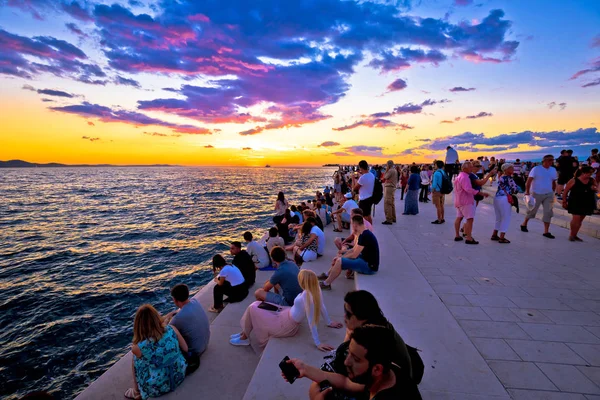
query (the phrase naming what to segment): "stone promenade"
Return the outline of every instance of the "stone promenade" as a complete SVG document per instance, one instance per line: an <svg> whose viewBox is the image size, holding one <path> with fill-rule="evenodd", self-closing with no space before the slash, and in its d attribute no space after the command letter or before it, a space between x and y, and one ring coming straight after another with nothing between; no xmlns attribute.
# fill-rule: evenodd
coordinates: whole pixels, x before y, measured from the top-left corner
<svg viewBox="0 0 600 400"><path fill-rule="evenodd" d="M490 240L495 218L493 205L480 202L475 221L473 235L481 244L475 246L453 241L455 212L451 202L451 196L447 196L446 225L432 225L435 215L435 207L431 204L420 203L420 214L416 216L399 216L398 223L390 227L381 227L383 210L378 206L376 221L377 236L392 235L446 307L511 397L515 399L600 399L600 243L598 239L583 235L584 243L568 242L568 230L557 226L551 226L551 231L557 238L553 240L544 238L541 220L530 220L528 233L521 232L519 227L524 215L514 213L506 237L513 243L501 244ZM397 210L400 215L404 206L397 193ZM441 336L445 327L439 326Z"/></svg>

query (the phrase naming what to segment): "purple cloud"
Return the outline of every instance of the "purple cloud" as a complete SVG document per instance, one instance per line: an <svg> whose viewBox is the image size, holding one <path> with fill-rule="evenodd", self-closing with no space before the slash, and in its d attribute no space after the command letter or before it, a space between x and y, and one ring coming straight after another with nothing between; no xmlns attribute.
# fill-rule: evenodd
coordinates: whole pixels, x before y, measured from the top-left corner
<svg viewBox="0 0 600 400"><path fill-rule="evenodd" d="M141 113L123 110L116 110L100 105L85 102L81 104L57 107L51 107L50 110L74 114L87 118L97 118L103 122L119 122L137 126L144 126L151 125L167 127L178 133L195 134L203 135L212 133L209 129L188 125L181 125L172 123L149 117Z"/></svg>
<svg viewBox="0 0 600 400"><path fill-rule="evenodd" d="M474 119L486 117L490 117L494 115L491 113L485 112L481 112L475 115L467 116L466 119Z"/></svg>
<svg viewBox="0 0 600 400"><path fill-rule="evenodd" d="M352 156L352 154L345 152L332 152L334 153L330 153L335 156L342 157Z"/></svg>
<svg viewBox="0 0 600 400"><path fill-rule="evenodd" d="M591 45L592 48L599 47L600 47L600 35L597 35L597 36L593 38Z"/></svg>
<svg viewBox="0 0 600 400"><path fill-rule="evenodd" d="M410 150L416 152L444 151L448 146L462 148L468 151L505 151L516 148L521 145L525 145L550 149L557 147L567 147L579 145L593 145L600 142L600 132L595 128L590 128L580 129L573 131L551 131L543 132L525 131L516 133L502 134L495 136L488 136L482 133L476 134L468 132L453 136L448 136L434 139L418 147Z"/></svg>
<svg viewBox="0 0 600 400"><path fill-rule="evenodd" d="M170 135L168 135L163 133L155 132L143 132L144 135L146 135L158 137L166 137Z"/></svg>
<svg viewBox="0 0 600 400"><path fill-rule="evenodd" d="M472 4L473 2L473 0L454 0L454 4L457 6L467 6Z"/></svg>
<svg viewBox="0 0 600 400"><path fill-rule="evenodd" d="M548 108L551 109L556 106L557 106L557 104L561 111L565 109L567 107L567 103L563 102L561 103L551 102L547 104Z"/></svg>
<svg viewBox="0 0 600 400"><path fill-rule="evenodd" d="M33 91L43 95L58 97L73 98L76 96L74 95L63 91L51 89L35 89L33 86L25 84L27 85L23 85L22 89L27 90Z"/></svg>
<svg viewBox="0 0 600 400"><path fill-rule="evenodd" d="M65 26L73 33L83 38L87 38L89 36L83 32L75 23L66 23Z"/></svg>
<svg viewBox="0 0 600 400"><path fill-rule="evenodd" d="M473 88L466 88L462 87L458 86L460 87L454 87L448 90L451 92L455 92L453 93L460 92L465 92L474 91L477 89Z"/></svg>
<svg viewBox="0 0 600 400"><path fill-rule="evenodd" d="M84 81L107 76L98 65L83 63L89 58L83 51L66 41L47 36L39 36L31 38L13 34L1 29L0 30L0 74L10 75L30 79L39 74L48 73L60 77Z"/></svg>
<svg viewBox="0 0 600 400"><path fill-rule="evenodd" d="M595 86L600 85L600 78L594 81L589 82L581 86L584 88L591 87Z"/></svg>
<svg viewBox="0 0 600 400"><path fill-rule="evenodd" d="M368 65L372 67L380 69L384 72L396 71L409 68L414 63L430 63L437 66L441 62L446 60L447 56L442 53L438 50L434 50L426 51L419 49L402 48L396 53L390 52L386 52L380 55L380 58L373 59Z"/></svg>
<svg viewBox="0 0 600 400"><path fill-rule="evenodd" d="M373 119L367 119L356 122L352 124L337 128L331 128L335 131L343 131L356 128L360 126L364 126L374 128L386 128L391 127L397 130L404 130L411 129L415 128L406 124L399 124L387 119L379 118L375 118Z"/></svg>
<svg viewBox="0 0 600 400"><path fill-rule="evenodd" d="M332 141L326 141L322 143L317 147L330 147L339 146L340 144L340 143Z"/></svg>
<svg viewBox="0 0 600 400"><path fill-rule="evenodd" d="M404 89L408 86L405 80L398 78L390 84L387 87L388 92L389 92L399 91Z"/></svg>
<svg viewBox="0 0 600 400"><path fill-rule="evenodd" d="M130 86L136 88L141 88L141 86L139 82L133 79L130 79L119 76L118 76L114 78L114 83L119 85Z"/></svg>
<svg viewBox="0 0 600 400"><path fill-rule="evenodd" d="M265 122L259 128L263 130L296 127L330 118L321 109L337 102L349 91L348 78L363 59L372 56L371 66L385 72L425 63L436 65L455 55L473 61L507 62L514 58L519 42L508 40L511 23L501 10L493 10L479 22L450 23L447 19L423 18L399 12L397 5L411 2L326 0L318 2L283 2L272 0L250 3L244 0L214 1L161 2L150 14L135 12L123 3L109 5L83 1L59 0L10 0L7 5L41 16L49 11L65 13L79 20L92 23L99 37L103 59L90 63L81 50L52 38L18 38L32 42L28 46L16 48L0 38L0 74L31 78L47 73L91 84L103 85L110 81L97 65L108 65L105 72L130 74L149 73L170 75L189 80L202 78L206 86L185 85L176 91L179 96L140 101L139 110L160 111L209 123ZM247 112L249 107L262 105L273 108L266 122ZM38 54L44 46L54 51ZM139 7L137 0L132 0L128 6ZM68 25L75 35L77 26ZM42 57L42 63L34 59Z"/></svg>

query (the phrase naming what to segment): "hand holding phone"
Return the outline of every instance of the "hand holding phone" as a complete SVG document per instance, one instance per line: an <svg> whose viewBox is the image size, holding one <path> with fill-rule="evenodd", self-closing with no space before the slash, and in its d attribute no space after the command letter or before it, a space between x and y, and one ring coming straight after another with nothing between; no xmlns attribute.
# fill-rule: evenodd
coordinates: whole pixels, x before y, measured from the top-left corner
<svg viewBox="0 0 600 400"><path fill-rule="evenodd" d="M292 362L290 362L290 358L287 356L280 362L279 366L285 379L292 385L296 379L300 377L300 372Z"/></svg>

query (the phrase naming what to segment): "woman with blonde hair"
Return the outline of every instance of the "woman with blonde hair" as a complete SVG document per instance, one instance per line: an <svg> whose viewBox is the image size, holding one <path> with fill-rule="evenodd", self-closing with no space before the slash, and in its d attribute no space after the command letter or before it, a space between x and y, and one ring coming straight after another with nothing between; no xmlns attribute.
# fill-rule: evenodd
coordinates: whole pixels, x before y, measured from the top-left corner
<svg viewBox="0 0 600 400"><path fill-rule="evenodd" d="M310 270L301 270L298 275L298 283L303 290L295 299L292 307L283 307L266 303L273 311L261 307L264 302L256 301L247 308L241 320L242 332L231 336L230 344L238 346L250 346L250 334L252 338L261 349L265 347L269 339L273 337L290 337L296 334L303 319L307 318L314 342L317 348L322 351L331 351L334 347L320 342L317 330L317 325L322 315L326 321L328 327L338 329L344 325L330 319L322 299L322 295L316 274Z"/></svg>
<svg viewBox="0 0 600 400"><path fill-rule="evenodd" d="M184 379L187 365L182 352L188 352L188 346L179 332L174 326L168 325L164 326L160 315L156 309L149 304L144 304L137 310L134 321L134 333L132 346L134 387L126 390L125 397L132 399L146 399L150 397L157 397L174 390Z"/></svg>

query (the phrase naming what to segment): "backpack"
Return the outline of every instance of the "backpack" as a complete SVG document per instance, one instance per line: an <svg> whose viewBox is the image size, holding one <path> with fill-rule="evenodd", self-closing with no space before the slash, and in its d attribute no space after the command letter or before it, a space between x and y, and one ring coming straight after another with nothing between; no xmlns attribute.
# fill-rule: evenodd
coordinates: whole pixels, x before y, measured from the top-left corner
<svg viewBox="0 0 600 400"><path fill-rule="evenodd" d="M453 189L453 185L447 174L443 172L440 169L439 173L440 172L442 176L441 193L445 195L448 194L452 193Z"/></svg>
<svg viewBox="0 0 600 400"><path fill-rule="evenodd" d="M406 345L407 350L410 357L412 373L412 379L414 383L418 385L421 383L424 373L424 369L425 369L423 361L421 357L418 352L419 350L409 345Z"/></svg>
<svg viewBox="0 0 600 400"><path fill-rule="evenodd" d="M372 197L374 205L375 204L379 204L383 197L383 186L380 179L376 178L375 177L373 192Z"/></svg>

